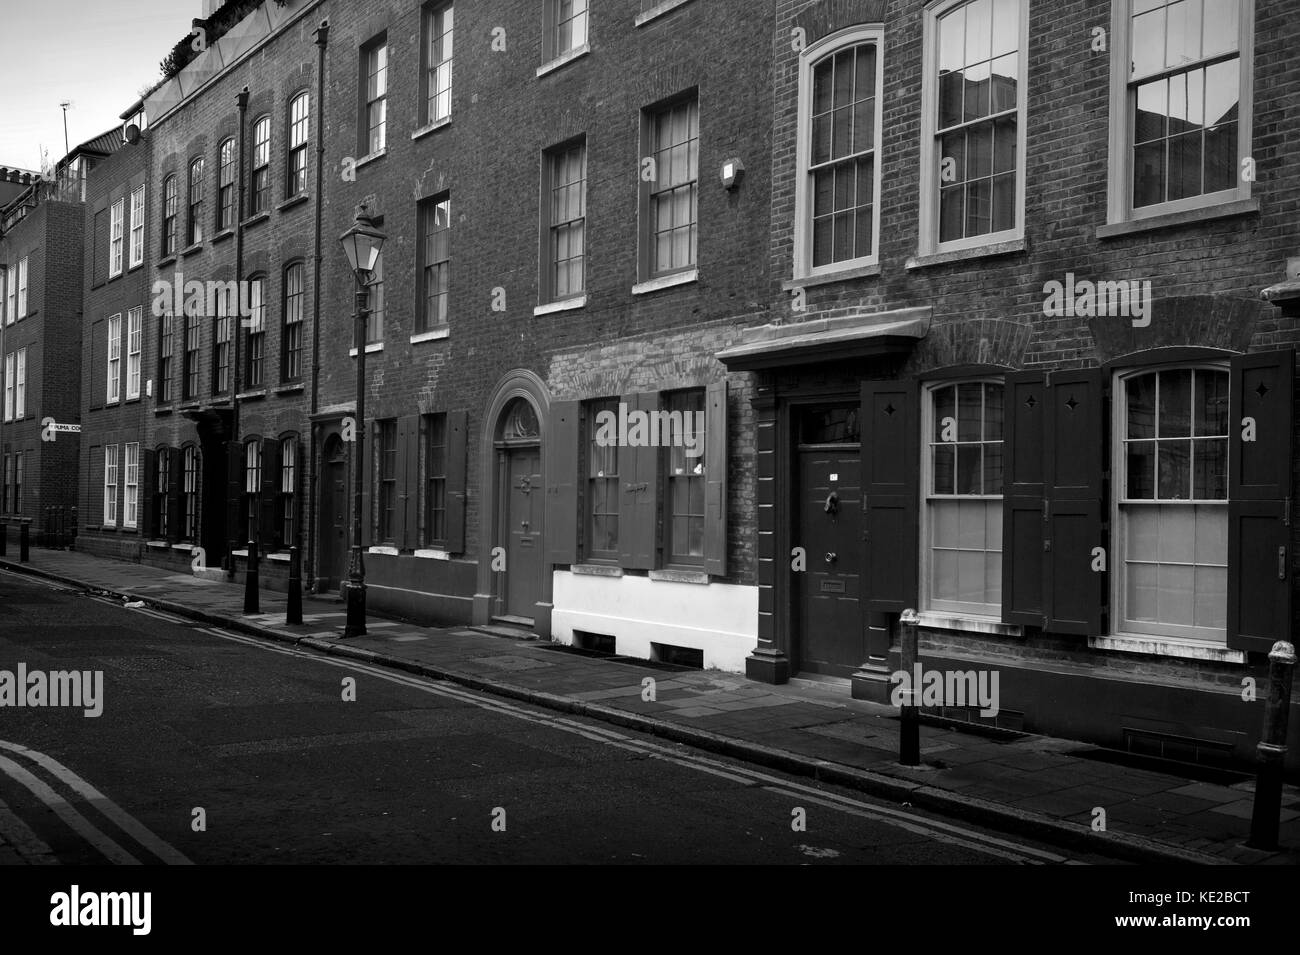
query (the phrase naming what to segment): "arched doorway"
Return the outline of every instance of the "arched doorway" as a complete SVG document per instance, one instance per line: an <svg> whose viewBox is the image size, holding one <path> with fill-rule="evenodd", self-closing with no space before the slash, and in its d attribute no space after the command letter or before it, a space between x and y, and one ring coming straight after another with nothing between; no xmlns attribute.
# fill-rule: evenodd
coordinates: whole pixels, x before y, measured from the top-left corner
<svg viewBox="0 0 1300 955"><path fill-rule="evenodd" d="M491 556L496 586L493 591L493 617L513 623L533 625L537 602L542 600L544 495L541 454L541 430L537 410L528 398L522 396L511 399L498 419L494 442L497 481L495 539Z"/></svg>
<svg viewBox="0 0 1300 955"><path fill-rule="evenodd" d="M348 547L348 457L341 436L336 433L330 435L324 445L319 487L320 499L318 537L320 544L318 567L319 590L327 592L339 589L347 571Z"/></svg>

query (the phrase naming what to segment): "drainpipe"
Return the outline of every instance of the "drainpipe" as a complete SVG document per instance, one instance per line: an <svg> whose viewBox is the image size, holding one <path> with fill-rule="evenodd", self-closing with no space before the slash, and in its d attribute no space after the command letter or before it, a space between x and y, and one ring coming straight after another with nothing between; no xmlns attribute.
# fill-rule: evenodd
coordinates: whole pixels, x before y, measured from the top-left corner
<svg viewBox="0 0 1300 955"><path fill-rule="evenodd" d="M232 353L231 368L232 426L227 454L238 453L240 428L240 358L242 349L241 334L244 318L238 305L242 302L245 194L246 115L249 99L249 89L246 85L236 96L239 113L238 126L237 200L236 207L235 259L237 293L235 314L232 318L231 343ZM227 460L228 493L232 495L227 507L227 535L230 543L229 566L230 579L234 579L236 564L234 553L240 538L233 536L239 522L239 497L229 485L231 462Z"/></svg>
<svg viewBox="0 0 1300 955"><path fill-rule="evenodd" d="M316 110L316 175L312 352L312 362L310 396L308 477L309 487L307 506L306 588L309 593L316 593L316 559L318 472L317 461L317 425L314 417L319 408L320 338L324 167L325 163L324 120L326 53L330 23L325 18L314 33L318 52L318 76Z"/></svg>

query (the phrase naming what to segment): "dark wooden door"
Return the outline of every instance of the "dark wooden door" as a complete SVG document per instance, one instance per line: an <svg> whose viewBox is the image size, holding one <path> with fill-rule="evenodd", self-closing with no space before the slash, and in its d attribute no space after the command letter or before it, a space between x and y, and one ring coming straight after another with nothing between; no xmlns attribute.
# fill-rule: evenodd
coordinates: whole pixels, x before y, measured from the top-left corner
<svg viewBox="0 0 1300 955"><path fill-rule="evenodd" d="M506 543L505 598L505 615L533 620L536 605L541 595L542 542L541 529L544 489L540 464L540 447L510 448L506 452L504 510L502 529Z"/></svg>
<svg viewBox="0 0 1300 955"><path fill-rule="evenodd" d="M326 580L326 589L338 589L347 571L349 519L346 457L343 452L341 440L334 436L327 445L321 478L320 537L321 546L319 572Z"/></svg>
<svg viewBox="0 0 1300 955"><path fill-rule="evenodd" d="M792 571L793 592L796 596L798 666L801 671L847 677L867 660L867 650L860 597L862 544L861 464L857 446L842 449L797 451L798 483L793 544L806 550L806 571Z"/></svg>

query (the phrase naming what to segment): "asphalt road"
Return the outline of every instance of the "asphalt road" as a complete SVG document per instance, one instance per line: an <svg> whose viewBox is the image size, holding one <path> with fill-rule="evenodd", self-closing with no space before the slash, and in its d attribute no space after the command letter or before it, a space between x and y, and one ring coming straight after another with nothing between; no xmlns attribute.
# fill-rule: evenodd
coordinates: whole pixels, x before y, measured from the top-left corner
<svg viewBox="0 0 1300 955"><path fill-rule="evenodd" d="M608 725L533 708L443 683L278 646L0 572L0 705L5 672L102 671L102 715L87 718L83 708L0 706L0 862L87 864L443 863L1060 864L1067 852L724 759Z"/></svg>

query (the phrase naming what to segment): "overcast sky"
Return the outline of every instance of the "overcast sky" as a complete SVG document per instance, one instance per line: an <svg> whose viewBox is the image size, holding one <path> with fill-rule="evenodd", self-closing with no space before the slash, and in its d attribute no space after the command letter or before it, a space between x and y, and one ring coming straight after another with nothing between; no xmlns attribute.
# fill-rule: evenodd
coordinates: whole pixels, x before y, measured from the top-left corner
<svg viewBox="0 0 1300 955"><path fill-rule="evenodd" d="M178 39L189 32L192 19L202 15L202 0L3 0L0 16L0 165L39 171L43 146L52 165L65 155L61 101L72 101L67 113L67 141L73 147L121 123L118 115L132 105L140 93L160 79L158 65Z"/></svg>

